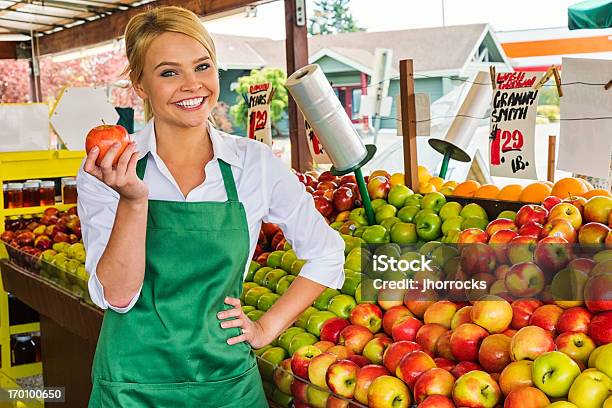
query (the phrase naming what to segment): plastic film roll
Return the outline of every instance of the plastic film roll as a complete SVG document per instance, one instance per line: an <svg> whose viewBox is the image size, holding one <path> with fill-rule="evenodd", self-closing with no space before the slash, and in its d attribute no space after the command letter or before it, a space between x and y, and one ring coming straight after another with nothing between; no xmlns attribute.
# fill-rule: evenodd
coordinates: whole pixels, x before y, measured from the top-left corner
<svg viewBox="0 0 612 408"><path fill-rule="evenodd" d="M349 169L359 164L367 156L367 151L361 139L321 69L316 63L299 69L287 79L286 86L300 109L303 115L314 130L336 169L340 171Z"/></svg>

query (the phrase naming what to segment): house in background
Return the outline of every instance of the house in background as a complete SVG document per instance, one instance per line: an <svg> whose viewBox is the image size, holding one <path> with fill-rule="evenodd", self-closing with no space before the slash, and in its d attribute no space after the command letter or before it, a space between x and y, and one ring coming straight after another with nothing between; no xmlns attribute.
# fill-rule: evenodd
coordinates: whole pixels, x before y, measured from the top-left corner
<svg viewBox="0 0 612 408"><path fill-rule="evenodd" d="M495 65L498 72L511 71L513 67L488 24L465 25L383 32L361 32L309 37L309 62L319 64L354 123L369 126L369 119L359 116L359 98L366 90L372 73L375 48L387 48L393 51L392 68L389 94L394 101L391 111L392 117L382 121L382 128L397 128L395 97L400 94L398 69L400 59L412 58L414 62L416 92L428 94L432 103L462 83L478 70L488 70L489 65ZM285 41L279 41L217 34L213 36L217 46L222 90L220 99L230 105L235 103L237 95L230 84L254 68L276 67L285 69ZM283 131L287 129L287 123L279 125ZM244 134L244 130L236 127L235 132Z"/></svg>

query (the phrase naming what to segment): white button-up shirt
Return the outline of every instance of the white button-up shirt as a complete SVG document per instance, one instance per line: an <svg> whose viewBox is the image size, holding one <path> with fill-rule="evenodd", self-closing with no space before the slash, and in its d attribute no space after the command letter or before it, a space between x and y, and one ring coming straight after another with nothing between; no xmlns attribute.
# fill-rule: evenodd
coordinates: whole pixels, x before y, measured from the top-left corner
<svg viewBox="0 0 612 408"><path fill-rule="evenodd" d="M191 202L212 201L223 202L227 197L218 162L219 158L230 164L236 184L239 200L244 204L249 231L250 247L249 260L253 254L258 240L261 221L278 224L299 258L307 260L300 273L301 276L329 287L339 288L343 285L344 242L336 231L330 228L316 209L312 198L288 167L264 144L242 137L231 136L215 129L212 125L208 126L214 154L213 158L205 167L206 180L185 197L167 167L157 153L154 127L151 119L144 129L134 135L140 157L149 153L144 181L149 186L149 199L156 200ZM102 285L96 275L96 267L107 245L111 232L119 199L119 194L99 180L84 172L82 165L77 175L78 211L81 221L83 240L87 252L86 269L90 274L89 289L92 301L103 309L109 308L121 313L129 311L137 301L140 290L127 307L120 308L110 305L105 299ZM249 266L245 265L245 275ZM196 260L184 260L191 263Z"/></svg>

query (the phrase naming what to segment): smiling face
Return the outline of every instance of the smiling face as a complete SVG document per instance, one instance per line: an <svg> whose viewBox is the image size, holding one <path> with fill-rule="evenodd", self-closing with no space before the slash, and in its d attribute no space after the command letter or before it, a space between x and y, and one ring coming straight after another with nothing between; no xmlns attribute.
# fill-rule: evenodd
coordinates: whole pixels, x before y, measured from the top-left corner
<svg viewBox="0 0 612 408"><path fill-rule="evenodd" d="M134 82L134 89L140 97L149 101L157 121L161 121L169 127L188 128L204 126L217 102L219 94L219 82L217 69L214 65L209 53L201 43L186 35L173 32L165 32L153 40L145 56L144 68L140 79Z"/></svg>

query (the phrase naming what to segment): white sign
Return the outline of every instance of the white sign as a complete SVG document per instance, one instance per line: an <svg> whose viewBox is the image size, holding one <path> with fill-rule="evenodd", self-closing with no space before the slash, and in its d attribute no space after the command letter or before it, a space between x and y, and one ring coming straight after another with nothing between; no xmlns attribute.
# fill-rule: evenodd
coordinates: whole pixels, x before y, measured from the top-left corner
<svg viewBox="0 0 612 408"><path fill-rule="evenodd" d="M564 95L561 99L561 110L560 137L558 159L558 168L575 173L604 179L608 181L611 164L612 144L612 100L612 89L605 91L604 86L599 84L606 84L612 77L612 61L608 60L569 58L562 58L563 71ZM603 119L586 119L588 118L605 118Z"/></svg>
<svg viewBox="0 0 612 408"><path fill-rule="evenodd" d="M272 87L270 83L250 85L248 96L248 137L257 140L272 147L271 119L270 114L270 106L272 91Z"/></svg>
<svg viewBox="0 0 612 408"><path fill-rule="evenodd" d="M490 161L489 165L491 176L537 179L537 175L535 159L535 123L537 114L538 96L539 92L532 87L540 80L541 74L521 72L498 73L496 79L497 88L493 93L490 126Z"/></svg>
<svg viewBox="0 0 612 408"><path fill-rule="evenodd" d="M43 103L13 103L8 104L0 104L0 140L0 152L31 151L48 150L50 138L49 125L49 109L47 104Z"/></svg>
<svg viewBox="0 0 612 408"><path fill-rule="evenodd" d="M320 141L316 134L314 130L306 120L305 123L306 133L309 149L312 157L315 163L320 164L332 164L331 160Z"/></svg>
<svg viewBox="0 0 612 408"><path fill-rule="evenodd" d="M425 93L415 93L416 117L416 126L417 136L430 136L431 132L431 112L429 95ZM402 126L401 103L400 94L396 98L396 115L397 119L396 123L397 127L397 136L403 136Z"/></svg>

